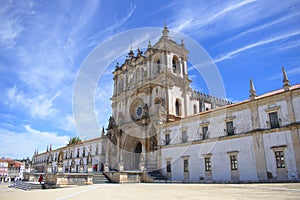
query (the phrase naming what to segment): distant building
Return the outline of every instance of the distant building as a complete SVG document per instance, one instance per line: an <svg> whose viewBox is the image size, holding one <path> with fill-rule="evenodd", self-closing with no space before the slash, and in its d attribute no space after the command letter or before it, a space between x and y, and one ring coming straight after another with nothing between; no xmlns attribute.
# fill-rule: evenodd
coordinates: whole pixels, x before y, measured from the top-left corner
<svg viewBox="0 0 300 200"><path fill-rule="evenodd" d="M8 164L7 160L3 159L0 159L0 182L3 181L5 181L6 177L7 179L8 173Z"/></svg>
<svg viewBox="0 0 300 200"><path fill-rule="evenodd" d="M10 159L11 158L6 158L4 159L0 159L0 180L3 181L8 182L17 180L21 180L23 178L23 174L25 167L26 166L22 163L18 161Z"/></svg>
<svg viewBox="0 0 300 200"><path fill-rule="evenodd" d="M137 55L131 49L123 65L117 65L114 71L114 92L112 98L112 111L106 135L103 130L100 137L53 150L51 148L43 153L35 152L32 161L32 169L36 172L57 172L57 165L63 165L63 172L88 172L87 165L92 164L94 172L107 171L159 171L170 180L183 181L256 181L279 180L299 180L300 162L300 84L291 86L283 68L283 85L281 89L257 96L253 82L250 80L249 100L236 103L191 90L187 67L187 57L188 53L183 42L179 45L168 36L169 30L164 26L161 38L153 46L149 43L147 51L143 53L138 48Z"/></svg>

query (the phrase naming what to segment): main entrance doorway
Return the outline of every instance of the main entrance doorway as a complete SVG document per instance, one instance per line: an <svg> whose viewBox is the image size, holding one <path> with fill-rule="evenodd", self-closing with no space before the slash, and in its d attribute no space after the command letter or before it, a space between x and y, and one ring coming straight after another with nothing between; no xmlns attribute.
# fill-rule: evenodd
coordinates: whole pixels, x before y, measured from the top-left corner
<svg viewBox="0 0 300 200"><path fill-rule="evenodd" d="M134 168L137 170L139 170L139 165L141 160L142 146L141 142L137 142L135 147L134 150Z"/></svg>

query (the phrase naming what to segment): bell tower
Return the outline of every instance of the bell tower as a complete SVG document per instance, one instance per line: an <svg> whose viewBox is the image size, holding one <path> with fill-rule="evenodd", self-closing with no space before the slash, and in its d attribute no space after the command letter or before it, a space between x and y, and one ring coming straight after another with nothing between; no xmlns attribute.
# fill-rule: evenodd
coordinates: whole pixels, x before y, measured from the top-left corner
<svg viewBox="0 0 300 200"><path fill-rule="evenodd" d="M179 44L171 39L168 28L164 25L160 39L153 46L150 41L145 52L138 49L134 52L131 48L123 64L117 64L113 72L114 90L112 98L112 116L110 120L110 124L107 130L110 141L107 148L111 150L107 157L109 164L118 169L119 162L123 164L125 169L135 169L139 166L143 166L147 169L155 169L159 168L159 157L160 135L160 131L166 123L179 120L188 116L204 110L201 106L211 104L209 108L213 108L216 104L210 100L213 99L217 103L218 98L212 98L208 95L193 91L190 86L191 81L188 76L187 64L188 52L183 41Z"/></svg>

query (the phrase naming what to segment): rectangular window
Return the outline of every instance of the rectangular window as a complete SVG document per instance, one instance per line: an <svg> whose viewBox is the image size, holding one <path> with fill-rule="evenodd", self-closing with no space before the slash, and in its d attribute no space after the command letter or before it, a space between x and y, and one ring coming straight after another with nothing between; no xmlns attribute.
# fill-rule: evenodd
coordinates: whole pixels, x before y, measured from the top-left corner
<svg viewBox="0 0 300 200"><path fill-rule="evenodd" d="M169 174L171 171L171 161L167 161L166 164L166 169Z"/></svg>
<svg viewBox="0 0 300 200"><path fill-rule="evenodd" d="M170 134L165 134L165 144L168 145L170 144Z"/></svg>
<svg viewBox="0 0 300 200"><path fill-rule="evenodd" d="M277 112L271 112L270 114L269 112L270 123L270 127L273 128L278 128L279 126L279 122Z"/></svg>
<svg viewBox="0 0 300 200"><path fill-rule="evenodd" d="M184 172L189 172L189 163L188 159L185 159L183 160L184 164Z"/></svg>
<svg viewBox="0 0 300 200"><path fill-rule="evenodd" d="M83 151L82 156L85 157L85 149L83 149Z"/></svg>
<svg viewBox="0 0 300 200"><path fill-rule="evenodd" d="M229 136L234 135L234 132L233 121L229 121L227 122L226 123L226 127L228 137Z"/></svg>
<svg viewBox="0 0 300 200"><path fill-rule="evenodd" d="M231 170L238 170L237 156L235 155L231 156L230 156Z"/></svg>
<svg viewBox="0 0 300 200"><path fill-rule="evenodd" d="M100 154L99 153L98 151L99 151L98 147L96 147L96 155Z"/></svg>
<svg viewBox="0 0 300 200"><path fill-rule="evenodd" d="M187 132L186 131L182 131L182 143L186 143L187 141Z"/></svg>
<svg viewBox="0 0 300 200"><path fill-rule="evenodd" d="M77 149L77 159L79 156L79 149Z"/></svg>
<svg viewBox="0 0 300 200"><path fill-rule="evenodd" d="M205 126L203 127L202 128L203 138L201 139L208 139L208 128L209 127Z"/></svg>
<svg viewBox="0 0 300 200"><path fill-rule="evenodd" d="M284 153L283 151L275 151L275 155L276 159L277 168L285 168Z"/></svg>
<svg viewBox="0 0 300 200"><path fill-rule="evenodd" d="M195 115L197 112L197 106L195 105L193 105L193 110Z"/></svg>
<svg viewBox="0 0 300 200"><path fill-rule="evenodd" d="M205 170L206 172L210 172L211 170L211 163L210 158L205 158Z"/></svg>

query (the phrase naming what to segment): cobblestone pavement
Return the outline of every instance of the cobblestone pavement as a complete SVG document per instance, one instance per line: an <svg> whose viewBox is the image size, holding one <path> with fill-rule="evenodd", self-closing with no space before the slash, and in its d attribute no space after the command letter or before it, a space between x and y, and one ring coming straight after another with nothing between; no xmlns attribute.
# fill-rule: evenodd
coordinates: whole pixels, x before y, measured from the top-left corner
<svg viewBox="0 0 300 200"><path fill-rule="evenodd" d="M181 200L202 199L200 200L211 199L258 199L262 200L269 199L275 200L276 199L300 199L300 183L272 184L104 184L85 186L76 186L65 188L41 190L37 190L25 191L17 189L13 189L7 188L8 184L0 183L0 200L12 200L16 199L29 200L48 200L52 199L56 200L75 199L81 200L86 199L104 199L102 200L110 199L127 200L131 199L142 200L147 199L160 200L170 200L174 199Z"/></svg>

